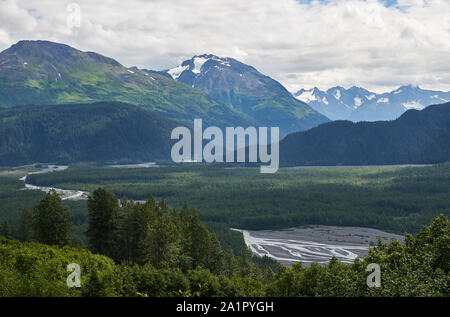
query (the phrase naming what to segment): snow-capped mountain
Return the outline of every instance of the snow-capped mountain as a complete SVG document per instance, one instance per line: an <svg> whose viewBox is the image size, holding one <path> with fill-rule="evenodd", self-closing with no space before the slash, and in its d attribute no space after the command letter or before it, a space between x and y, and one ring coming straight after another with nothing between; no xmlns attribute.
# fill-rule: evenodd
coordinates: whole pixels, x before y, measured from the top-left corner
<svg viewBox="0 0 450 317"><path fill-rule="evenodd" d="M321 123L328 122L328 118L319 113L303 102L295 98L278 82L271 78L260 73L253 67L240 62L232 58L215 56L215 55L206 54L197 56L183 62L179 66L165 71L174 79L204 92L217 101L229 107L246 115L257 123L264 126L279 127L282 134L305 130L316 126Z"/></svg>
<svg viewBox="0 0 450 317"><path fill-rule="evenodd" d="M208 54L203 54L205 55L195 56L191 59L185 61L180 65L167 71L167 72L173 79L187 83L195 86L195 81L200 77L205 74L213 68L220 70L222 70L226 67L231 67L231 63L235 61L230 58L221 58L214 55ZM202 67L206 64L205 68Z"/></svg>
<svg viewBox="0 0 450 317"><path fill-rule="evenodd" d="M363 88L355 87L348 89L339 86L331 88L326 91L322 91L316 88L307 90L302 89L293 94L296 98L307 103L313 108L333 120L369 121L386 120L394 120L407 110L412 109L416 109L420 110L430 105L443 103L450 100L450 92L435 91L422 89L417 86L403 86L391 92L379 94L371 92Z"/></svg>

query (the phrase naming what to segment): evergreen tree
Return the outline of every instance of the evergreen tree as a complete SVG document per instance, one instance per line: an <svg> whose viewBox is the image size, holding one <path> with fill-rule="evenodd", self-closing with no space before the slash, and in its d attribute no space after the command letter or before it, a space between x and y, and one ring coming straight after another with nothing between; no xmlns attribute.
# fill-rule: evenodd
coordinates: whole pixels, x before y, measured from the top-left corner
<svg viewBox="0 0 450 317"><path fill-rule="evenodd" d="M223 273L229 278L231 278L238 275L238 272L239 268L238 263L231 248L228 248L224 255L224 266Z"/></svg>
<svg viewBox="0 0 450 317"><path fill-rule="evenodd" d="M251 261L251 254L250 250L246 249L242 249L240 256L238 257L238 261L240 273L241 278L242 277L249 277L252 273L253 269Z"/></svg>
<svg viewBox="0 0 450 317"><path fill-rule="evenodd" d="M7 221L3 221L0 226L0 236L2 236L9 239L13 238L13 229L9 224Z"/></svg>
<svg viewBox="0 0 450 317"><path fill-rule="evenodd" d="M35 207L33 213L33 226L37 241L45 244L62 246L69 244L69 240L73 219L68 210L62 206L61 199L55 190L51 190Z"/></svg>
<svg viewBox="0 0 450 317"><path fill-rule="evenodd" d="M119 231L119 204L117 198L110 192L102 188L98 188L88 200L88 229L86 233L90 249L92 252L103 254L117 260L118 256L118 252L116 244Z"/></svg>
<svg viewBox="0 0 450 317"><path fill-rule="evenodd" d="M33 215L27 210L23 210L22 213L20 223L17 234L20 241L32 241L34 233L33 232Z"/></svg>
<svg viewBox="0 0 450 317"><path fill-rule="evenodd" d="M163 202L157 206L158 216L153 223L149 224L146 240L146 258L149 263L156 267L177 267L179 263L179 256L181 253L181 238L180 231L172 216L168 211L164 202Z"/></svg>
<svg viewBox="0 0 450 317"><path fill-rule="evenodd" d="M130 263L132 262L142 264L144 263L145 243L148 227L155 212L155 207L152 201L154 202L152 198L145 204L137 204L131 201L123 200L121 202L119 217L120 221L118 239L119 237L120 260Z"/></svg>

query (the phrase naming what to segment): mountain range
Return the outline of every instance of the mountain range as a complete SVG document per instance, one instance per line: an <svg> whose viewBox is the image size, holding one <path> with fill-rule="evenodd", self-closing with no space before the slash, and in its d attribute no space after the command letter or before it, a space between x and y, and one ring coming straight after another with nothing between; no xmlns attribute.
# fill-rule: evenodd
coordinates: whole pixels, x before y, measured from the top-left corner
<svg viewBox="0 0 450 317"><path fill-rule="evenodd" d="M179 66L165 71L175 80L184 83L194 88L204 92L213 99L254 119L259 126L279 127L282 134L306 130L330 120L322 115L303 102L294 98L280 83L269 77L262 74L253 67L231 58L205 54L197 56L183 62Z"/></svg>
<svg viewBox="0 0 450 317"><path fill-rule="evenodd" d="M378 94L359 87L351 87L349 90L339 86L331 88L325 91L314 88L308 90L302 89L293 94L298 99L303 101L319 112L325 115L332 120L350 120L354 122L363 121L394 120L406 111L410 109L415 109L420 110L429 105L443 103L450 101L450 92L435 91L422 89L417 86L407 85L390 92Z"/></svg>
<svg viewBox="0 0 450 317"><path fill-rule="evenodd" d="M67 45L45 41L21 41L0 53L0 107L9 107L32 104L37 105L76 103L90 103L100 101L118 101L138 105L168 118L177 120L187 125L192 125L194 118L202 118L207 124L220 126L237 125L251 125L255 121L245 115L218 102L199 90L173 80L167 76L156 72L151 73L134 69L129 69L113 59L91 52L83 52Z"/></svg>
<svg viewBox="0 0 450 317"><path fill-rule="evenodd" d="M184 70L177 75L176 70L160 71L125 67L115 60L93 52L84 52L63 44L46 41L21 41L0 53L0 107L11 107L31 104L38 105L116 101L138 105L170 119L174 119L186 125L193 125L193 118L201 118L206 125L227 126L248 126L262 125L279 126L282 134L308 129L329 120L304 103L296 99L279 83L270 78L259 73L252 67L229 58L220 58L210 55L197 56L190 61L184 62L180 68Z"/></svg>
<svg viewBox="0 0 450 317"><path fill-rule="evenodd" d="M450 160L450 103L430 106L420 111L413 109L407 111L394 121L363 122L337 121L324 124L307 131L290 134L280 142L280 161L282 165L365 165L388 164L417 164L445 162Z"/></svg>
<svg viewBox="0 0 450 317"><path fill-rule="evenodd" d="M348 165L418 163L432 163L450 160L450 103L426 107L450 99L449 93L425 90L407 85L387 94L376 94L362 88L353 87L347 90L341 87L335 87L324 92L317 89L299 91L294 97L281 84L251 67L231 58L223 58L212 55L195 56L175 68L161 71L125 67L113 59L91 52L83 52L66 45L45 41L21 41L0 53L0 165L18 165L35 162L121 161L127 162L169 158L172 141L170 135L173 128L180 125L192 125L194 118L203 118L204 125L231 126L278 126L284 135L289 134L280 142L280 159L282 165ZM329 121L320 111L333 118L341 116L355 121L366 120L397 120L376 122ZM308 102L315 110L298 98Z"/></svg>

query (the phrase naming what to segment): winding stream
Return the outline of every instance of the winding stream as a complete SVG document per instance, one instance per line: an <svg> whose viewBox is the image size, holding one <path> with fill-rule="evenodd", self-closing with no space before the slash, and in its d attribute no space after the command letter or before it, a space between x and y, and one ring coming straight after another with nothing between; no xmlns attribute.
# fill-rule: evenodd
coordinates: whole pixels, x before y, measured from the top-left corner
<svg viewBox="0 0 450 317"><path fill-rule="evenodd" d="M87 200L90 193L86 192L77 190L69 190L52 187L38 186L27 183L27 176L34 174L41 174L62 171L66 170L69 166L61 165L49 165L46 167L39 171L29 173L21 178L19 179L25 183L25 187L20 190L39 190L47 193L52 190L55 190L60 196L62 200L74 200L72 201Z"/></svg>
<svg viewBox="0 0 450 317"><path fill-rule="evenodd" d="M60 196L62 200L71 200L75 201L84 200L88 200L89 194L88 192L77 190L69 190L52 187L38 186L30 184L26 182L28 175L37 174L42 174L54 172L58 172L66 170L69 167L66 165L48 165L48 166L36 172L31 172L19 179L25 183L25 187L20 190L39 190L47 193L52 190L55 190ZM109 165L109 167L118 168L148 168L161 167L154 162L149 162L147 163L134 164L114 165ZM140 201L134 202L145 203L145 201Z"/></svg>

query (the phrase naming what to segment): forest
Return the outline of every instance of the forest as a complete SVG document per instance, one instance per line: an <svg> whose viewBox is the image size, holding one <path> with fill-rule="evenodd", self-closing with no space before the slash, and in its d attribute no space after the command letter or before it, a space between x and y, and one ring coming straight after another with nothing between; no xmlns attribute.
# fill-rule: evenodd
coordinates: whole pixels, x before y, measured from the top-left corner
<svg viewBox="0 0 450 317"><path fill-rule="evenodd" d="M433 166L419 167L372 167L350 168L283 168L274 174L260 174L258 168L225 168L218 166L168 166L156 168L138 169L74 166L63 172L31 175L26 179L29 183L42 186L54 186L60 188L84 190L90 192L101 186L112 192L119 198L126 198L136 200L146 200L150 195L158 199L163 199L176 208L181 208L186 201L195 207L201 220L208 225L213 224L242 229L275 229L308 225L317 225L364 226L402 234L406 232L415 233L436 215L442 213L449 215L448 207L450 203L450 163Z"/></svg>
<svg viewBox="0 0 450 317"><path fill-rule="evenodd" d="M78 161L92 161L103 162L107 161L167 159L170 155L171 142L170 137L171 130L180 124L157 114L126 103L114 102L100 102L91 104L82 104L15 107L11 109L0 110L0 166L17 166L34 162L53 162L64 163Z"/></svg>
<svg viewBox="0 0 450 317"><path fill-rule="evenodd" d="M406 234L404 244L394 240L388 243L379 242L364 259L357 259L350 265L340 263L334 258L325 267L315 264L304 268L300 262L289 269L283 266L261 268L250 261L249 251L244 250L236 257L230 249L224 251L214 234L210 233L200 222L194 210L185 205L178 211L169 207L166 202L149 198L144 204L125 200L118 201L113 193L98 187L88 199L88 210L87 247L74 246L70 238L73 218L68 209L62 205L60 196L54 191L47 193L31 211L23 212L19 227L0 238L0 296L124 296L137 297L180 296L189 297L206 296L245 297L266 296L288 297L293 296L449 296L450 220L442 214L435 217L429 226L424 226L416 236ZM79 287L68 287L66 267L73 262L83 268ZM380 287L368 287L366 267L373 262L380 266L382 274Z"/></svg>
<svg viewBox="0 0 450 317"><path fill-rule="evenodd" d="M438 105L432 105L420 111L416 110L408 110L396 120L390 121L364 122L337 121L326 123L305 132L297 132L289 135L280 142L280 162L282 166L311 165L365 165L388 164L432 164L449 161L450 157L450 102Z"/></svg>
<svg viewBox="0 0 450 317"><path fill-rule="evenodd" d="M26 183L89 191L89 201L62 201L58 195L31 190L21 190L25 184L19 178L44 166L40 164L0 170L0 237L0 296L407 296L448 296L449 245L450 163L431 166L413 167L303 168L281 168L277 174L260 174L258 168L225 168L221 166L163 166L151 168L118 168L73 164L66 171L43 174L29 174ZM253 229L273 229L316 224L366 226L402 234L408 232L405 242L378 243L364 259L358 259L352 265L343 264L334 259L327 265L303 266L299 263L290 268L279 265L270 258L257 258L247 250L241 234L228 228ZM368 288L366 284L366 266L371 263L381 264L382 272L382 288ZM66 284L68 263L79 263L83 271L81 288L68 288Z"/></svg>

